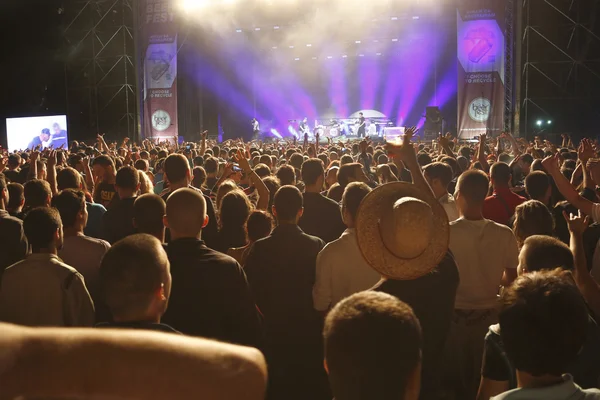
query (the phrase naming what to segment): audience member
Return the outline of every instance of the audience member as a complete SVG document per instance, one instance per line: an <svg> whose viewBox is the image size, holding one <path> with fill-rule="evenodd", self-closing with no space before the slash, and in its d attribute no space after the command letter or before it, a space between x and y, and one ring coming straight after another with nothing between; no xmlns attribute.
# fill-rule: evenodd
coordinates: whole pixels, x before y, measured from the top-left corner
<svg viewBox="0 0 600 400"><path fill-rule="evenodd" d="M284 186L276 193L272 210L278 225L269 236L254 243L246 262L245 269L256 302L263 315L266 329L266 353L269 366L270 384L269 390L271 398L303 399L308 398L319 399L328 397L325 372L322 367L322 354L320 328L320 317L313 307L312 290L315 280L316 257L325 244L317 237L308 235L297 225L303 213L303 196L295 186Z"/></svg>
<svg viewBox="0 0 600 400"><path fill-rule="evenodd" d="M172 193L167 200L165 222L171 233L171 241L166 247L171 269L173 284L169 306L163 321L184 334L206 337L229 342L259 347L263 343L259 318L244 271L234 259L207 247L201 239L204 228L208 222L206 202L202 194L196 190L188 188L181 188Z"/></svg>
<svg viewBox="0 0 600 400"><path fill-rule="evenodd" d="M133 215L133 225L137 233L144 233L156 237L162 244L165 240L165 228L163 222L164 217L166 213L166 205L163 199L159 196L154 194L149 193L137 197L134 202Z"/></svg>
<svg viewBox="0 0 600 400"><path fill-rule="evenodd" d="M425 178L430 186L435 196L442 205L447 215L450 222L457 220L459 217L459 213L453 196L448 191L448 187L453 177L452 168L447 164L440 162L436 162L426 166L423 170Z"/></svg>
<svg viewBox="0 0 600 400"><path fill-rule="evenodd" d="M507 225L517 206L526 201L526 199L514 193L510 189L509 184L511 180L511 172L509 166L501 161L492 165L490 173L491 181L493 189L493 194L485 199L483 210L483 214L484 218L488 219L500 224Z"/></svg>
<svg viewBox="0 0 600 400"><path fill-rule="evenodd" d="M343 220L347 227L340 238L326 245L317 257L316 272L316 279L313 291L313 300L315 309L324 312L328 310L343 299L353 294L373 287L380 280L380 275L369 266L362 256L356 240L355 223L357 212L362 200L371 190L365 183L353 182L346 187L342 200L341 207Z"/></svg>
<svg viewBox="0 0 600 400"><path fill-rule="evenodd" d="M324 334L325 364L328 374L331 388L336 400L399 400L418 400L421 381L422 336L420 323L410 307L395 297L383 293L371 292L362 292L353 295L338 303L328 315L325 323Z"/></svg>
<svg viewBox="0 0 600 400"><path fill-rule="evenodd" d="M62 222L58 211L48 207L40 207L30 211L24 219L23 226L32 251L25 259L7 268L4 272L0 286L0 321L31 326L94 326L94 306L81 274L60 260L57 254L63 243Z"/></svg>
<svg viewBox="0 0 600 400"><path fill-rule="evenodd" d="M146 234L136 234L127 237L115 244L105 255L100 266L100 281L104 300L110 310L113 322L99 324L98 327L107 328L122 328L145 329L177 333L173 328L160 322L162 316L166 310L171 290L171 278L169 261L160 241L154 237Z"/></svg>
<svg viewBox="0 0 600 400"><path fill-rule="evenodd" d="M529 200L516 207L513 231L517 239L519 246L522 246L525 240L529 237L535 235L541 235L554 236L554 220L552 214L545 205L541 201L533 200Z"/></svg>
<svg viewBox="0 0 600 400"><path fill-rule="evenodd" d="M270 235L273 228L273 219L270 213L259 210L254 210L247 219L245 225L245 230L248 241L248 244L242 247L236 248L230 248L227 252L227 254L237 260L243 268L244 266L249 252L253 244L257 241Z"/></svg>
<svg viewBox="0 0 600 400"><path fill-rule="evenodd" d="M24 187L20 183L12 182L7 185L9 200L6 206L6 210L10 216L17 217L21 214L25 201L24 194Z"/></svg>
<svg viewBox="0 0 600 400"><path fill-rule="evenodd" d="M99 298L99 273L100 263L105 254L110 247L109 243L103 240L85 236L84 231L88 217L84 192L71 189L65 189L52 199L52 206L58 210L63 224L63 245L58 252L59 258L68 265L74 268L84 277L87 288L95 304Z"/></svg>
<svg viewBox="0 0 600 400"><path fill-rule="evenodd" d="M92 169L95 185L93 198L94 202L102 205L109 210L114 203L113 200L118 200L117 191L115 185L117 171L113 159L106 155L101 155L93 159L92 165Z"/></svg>
<svg viewBox="0 0 600 400"><path fill-rule="evenodd" d="M115 183L118 199L104 215L102 220L103 226L103 238L112 244L136 232L133 223L134 205L140 185L138 171L132 167L124 166L117 173Z"/></svg>
<svg viewBox="0 0 600 400"><path fill-rule="evenodd" d="M303 198L304 211L298 225L305 233L316 236L328 243L338 239L344 231L344 227L338 203L320 194L324 187L325 177L323 164L321 160L312 158L306 161L302 165L302 179L306 186Z"/></svg>
<svg viewBox="0 0 600 400"><path fill-rule="evenodd" d="M10 200L10 196L8 191L6 179L4 175L0 172L0 280L4 270L11 265L24 259L29 250L27 239L23 230L23 225L20 219L10 216L6 210L6 206Z"/></svg>

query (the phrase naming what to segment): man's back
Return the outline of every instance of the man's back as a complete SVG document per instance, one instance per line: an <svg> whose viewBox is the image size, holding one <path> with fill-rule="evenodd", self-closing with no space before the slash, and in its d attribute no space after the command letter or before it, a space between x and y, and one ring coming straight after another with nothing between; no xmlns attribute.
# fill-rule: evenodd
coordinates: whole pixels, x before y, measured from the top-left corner
<svg viewBox="0 0 600 400"><path fill-rule="evenodd" d="M103 240L89 237L82 234L71 236L64 238L63 246L58 255L66 264L76 269L84 277L88 290L95 301L99 297L99 271L102 258L106 252L110 247L109 243Z"/></svg>
<svg viewBox="0 0 600 400"><path fill-rule="evenodd" d="M0 276L5 268L23 259L27 253L28 249L28 243L23 230L22 222L19 218L11 217L5 210L0 210Z"/></svg>
<svg viewBox="0 0 600 400"><path fill-rule="evenodd" d="M423 330L423 372L421 390L421 399L435 398L435 393L440 377L441 356L449 332L453 314L456 291L459 283L459 276L455 261L449 251L445 257L431 273L416 279L404 281L396 280L382 280L373 290L391 294L411 306L419 319Z"/></svg>
<svg viewBox="0 0 600 400"><path fill-rule="evenodd" d="M346 228L342 220L339 204L332 200L318 193L303 193L304 205L304 211L298 225L305 233L316 236L328 243L339 238Z"/></svg>
<svg viewBox="0 0 600 400"><path fill-rule="evenodd" d="M600 390L596 389L589 389L583 390L573 382L571 375L563 375L563 382L555 385L533 388L520 388L512 390L491 398L490 400L576 400L600 400Z"/></svg>
<svg viewBox="0 0 600 400"><path fill-rule="evenodd" d="M507 227L486 219L478 220L467 220L462 218L450 223L450 238L449 247L456 261L460 277L460 283L457 291L455 308L469 310L494 308L497 304L497 294L502 278L504 270L517 268L518 262L518 246L512 231Z"/></svg>
<svg viewBox="0 0 600 400"><path fill-rule="evenodd" d="M198 239L176 239L165 247L171 264L172 288L168 309L162 320L184 334L207 337L229 342L259 347L261 339L260 323L244 272L236 261L232 258L208 248Z"/></svg>
<svg viewBox="0 0 600 400"><path fill-rule="evenodd" d="M135 233L135 229L133 224L134 206L135 198L128 198L124 199L119 199L112 208L105 213L102 218L102 224L103 238L112 244L125 237Z"/></svg>
<svg viewBox="0 0 600 400"><path fill-rule="evenodd" d="M73 268L61 262L57 256L48 254L32 254L22 261L6 269L2 277L0 288L0 320L27 326L94 326L94 306L84 283L83 277Z"/></svg>
<svg viewBox="0 0 600 400"><path fill-rule="evenodd" d="M313 307L312 296L312 290L315 280L316 257L325 244L321 239L305 234L297 225L279 225L269 237L259 240L254 244L246 262L245 268L251 288L258 306L264 315L267 329L274 333L303 334L302 331L312 331L319 318Z"/></svg>
<svg viewBox="0 0 600 400"><path fill-rule="evenodd" d="M483 207L483 214L484 218L489 219L500 224L507 225L514 212L516 207L526 201L527 199L516 194L507 188L499 188L494 191L493 195L486 198Z"/></svg>

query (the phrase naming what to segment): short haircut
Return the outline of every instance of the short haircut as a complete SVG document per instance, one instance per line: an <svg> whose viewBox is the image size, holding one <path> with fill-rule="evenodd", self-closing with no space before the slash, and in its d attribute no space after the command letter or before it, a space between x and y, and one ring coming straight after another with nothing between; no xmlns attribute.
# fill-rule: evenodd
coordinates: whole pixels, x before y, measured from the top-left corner
<svg viewBox="0 0 600 400"><path fill-rule="evenodd" d="M197 190L186 188L182 188L173 192L168 198L166 204L166 213L167 219L170 229L186 235L195 236L200 233L203 227L206 216L207 209L206 202L202 193Z"/></svg>
<svg viewBox="0 0 600 400"><path fill-rule="evenodd" d="M511 177L511 171L509 165L505 163L501 162L497 162L492 165L490 172L490 176L494 183L505 185L508 185Z"/></svg>
<svg viewBox="0 0 600 400"><path fill-rule="evenodd" d="M260 210L256 210L251 213L246 222L246 228L248 239L249 241L254 242L265 237L269 236L273 228L273 218L270 213Z"/></svg>
<svg viewBox="0 0 600 400"><path fill-rule="evenodd" d="M190 168L189 163L185 156L181 154L170 154L166 159L164 165L164 172L170 183L179 182L186 178L190 172Z"/></svg>
<svg viewBox="0 0 600 400"><path fill-rule="evenodd" d="M554 219L548 208L541 202L537 200L529 200L517 206L515 210L515 220L513 230L519 244L522 245L526 238L535 235L543 235L552 236L554 232Z"/></svg>
<svg viewBox="0 0 600 400"><path fill-rule="evenodd" d="M443 187L447 188L449 184L453 178L453 168L444 162L434 162L424 167L424 173L431 179L438 179L443 186Z"/></svg>
<svg viewBox="0 0 600 400"><path fill-rule="evenodd" d="M550 186L550 180L547 174L541 171L532 171L525 179L525 188L531 199L542 200L547 193Z"/></svg>
<svg viewBox="0 0 600 400"><path fill-rule="evenodd" d="M333 396L338 400L353 400L376 399L388 400L404 398L408 380L420 363L421 357L422 337L420 324L411 307L389 294L370 291L365 291L353 295L343 300L335 306L327 316L323 333L325 354Z"/></svg>
<svg viewBox="0 0 600 400"><path fill-rule="evenodd" d="M195 167L199 166L203 166L204 164L204 157L202 156L195 156L193 160L193 164Z"/></svg>
<svg viewBox="0 0 600 400"><path fill-rule="evenodd" d="M67 167L57 172L56 178L57 184L59 190L72 189L80 189L82 180L81 181L81 176L77 170L71 167Z"/></svg>
<svg viewBox="0 0 600 400"><path fill-rule="evenodd" d="M62 191L52 199L52 206L58 210L64 227L68 228L74 226L78 214L84 210L86 206L86 200L84 192L80 190L70 189L66 189Z"/></svg>
<svg viewBox="0 0 600 400"><path fill-rule="evenodd" d="M501 299L502 306L499 316L500 332L507 356L517 370L536 376L550 375L559 376L565 373L570 364L574 362L586 338L586 329L589 315L584 301L569 272L558 269L553 271L540 271L522 275L509 287L505 289Z"/></svg>
<svg viewBox="0 0 600 400"><path fill-rule="evenodd" d="M271 171L267 164L261 163L259 163L259 164L255 166L254 171L260 178L264 178L271 175Z"/></svg>
<svg viewBox="0 0 600 400"><path fill-rule="evenodd" d="M9 167L14 169L14 168L18 167L21 163L21 156L13 153L14 154L9 154L7 164Z"/></svg>
<svg viewBox="0 0 600 400"><path fill-rule="evenodd" d="M343 207L350 215L353 220L355 220L360 205L365 196L371 192L371 188L364 183L358 182L353 182L347 185L343 193L342 199L342 203Z"/></svg>
<svg viewBox="0 0 600 400"><path fill-rule="evenodd" d="M545 270L552 270L559 267L566 270L574 270L574 257L569 247L561 241L553 237L545 235L532 235L525 240L520 255L520 265L530 272Z"/></svg>
<svg viewBox="0 0 600 400"><path fill-rule="evenodd" d="M24 188L25 206L29 208L42 207L47 206L47 201L52 195L51 189L49 183L44 180L34 179L25 183Z"/></svg>
<svg viewBox="0 0 600 400"><path fill-rule="evenodd" d="M155 237L145 234L136 234L127 237L117 242L107 251L102 260L100 268L100 285L104 299L113 316L127 319L144 316L143 314L148 308L155 294L168 279L169 271L169 262L166 254L161 244Z"/></svg>
<svg viewBox="0 0 600 400"><path fill-rule="evenodd" d="M278 221L294 221L298 213L303 207L303 198L302 193L294 186L288 185L282 187L276 192L273 205L276 211Z"/></svg>
<svg viewBox="0 0 600 400"><path fill-rule="evenodd" d="M106 155L101 155L97 157L92 161L92 166L99 165L103 167L108 167L112 166L114 170L115 164L112 158Z"/></svg>
<svg viewBox="0 0 600 400"><path fill-rule="evenodd" d="M135 168L128 166L120 168L116 175L115 186L125 189L129 189L136 190L140 184L140 181L138 172Z"/></svg>
<svg viewBox="0 0 600 400"><path fill-rule="evenodd" d="M304 161L302 154L298 153L293 153L290 157L290 165L299 170L300 170Z"/></svg>
<svg viewBox="0 0 600 400"><path fill-rule="evenodd" d="M58 210L48 207L39 207L33 209L28 212L23 222L23 229L28 241L34 252L44 248L48 248L53 242L57 230L61 228L62 224L61 218Z"/></svg>
<svg viewBox="0 0 600 400"><path fill-rule="evenodd" d="M294 168L290 165L285 164L287 165L282 165L278 170L276 174L277 177L282 185L294 185L296 181L296 176Z"/></svg>
<svg viewBox="0 0 600 400"><path fill-rule="evenodd" d="M340 164L341 166L353 163L354 161L354 160L351 155L347 154L344 154L340 159Z"/></svg>
<svg viewBox="0 0 600 400"><path fill-rule="evenodd" d="M426 165L431 164L433 160L432 159L430 155L424 152L419 152L417 156L417 158L418 164L422 167Z"/></svg>
<svg viewBox="0 0 600 400"><path fill-rule="evenodd" d="M351 163L347 164L341 166L338 172L337 177L338 182L343 189L351 182L351 179L355 178L358 170L363 166L358 163Z"/></svg>
<svg viewBox="0 0 600 400"><path fill-rule="evenodd" d="M487 196L489 185L489 181L487 176L483 171L473 169L465 172L458 178L457 189L460 193L460 196L464 198L468 204L474 206L483 205L484 201Z"/></svg>
<svg viewBox="0 0 600 400"><path fill-rule="evenodd" d="M192 173L193 173L192 186L193 186L199 189L203 187L205 185L207 178L207 174L204 168L200 166L196 166L195 168L194 166Z"/></svg>
<svg viewBox="0 0 600 400"><path fill-rule="evenodd" d="M260 157L260 163L267 165L265 166L269 166L272 164L272 160L270 156L266 154L265 154Z"/></svg>
<svg viewBox="0 0 600 400"><path fill-rule="evenodd" d="M320 159L312 158L302 163L301 174L303 182L307 185L312 185L316 184L319 178L324 176L324 167L323 163Z"/></svg>
<svg viewBox="0 0 600 400"><path fill-rule="evenodd" d="M217 173L218 167L218 161L217 159L213 157L209 157L209 158L205 160L204 165L205 171L206 169L207 174L213 174Z"/></svg>
<svg viewBox="0 0 600 400"><path fill-rule="evenodd" d="M530 154L526 154L528 153L521 155L521 161L526 163L528 164L532 164L534 160L533 156Z"/></svg>
<svg viewBox="0 0 600 400"><path fill-rule="evenodd" d="M134 203L134 212L133 216L136 228L139 233L155 234L163 229L163 218L166 213L166 205L164 201L159 195L148 193L137 197Z"/></svg>
<svg viewBox="0 0 600 400"><path fill-rule="evenodd" d="M135 169L143 171L148 171L149 169L149 164L147 159L139 159L135 161L134 165Z"/></svg>
<svg viewBox="0 0 600 400"><path fill-rule="evenodd" d="M24 199L24 187L20 183L12 182L7 185L9 196L9 201L6 208L13 209L17 209L23 203Z"/></svg>

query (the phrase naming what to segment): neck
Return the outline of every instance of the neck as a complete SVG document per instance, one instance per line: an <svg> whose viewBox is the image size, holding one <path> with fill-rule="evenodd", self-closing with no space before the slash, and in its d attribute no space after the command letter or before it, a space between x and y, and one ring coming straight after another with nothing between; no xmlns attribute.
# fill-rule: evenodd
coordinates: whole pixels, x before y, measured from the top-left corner
<svg viewBox="0 0 600 400"><path fill-rule="evenodd" d="M160 323L162 317L158 316L147 316L139 318L133 317L122 316L120 317L115 315L113 318L114 322L121 323Z"/></svg>
<svg viewBox="0 0 600 400"><path fill-rule="evenodd" d="M284 226L297 225L297 221L288 221L278 220L277 222L278 226Z"/></svg>
<svg viewBox="0 0 600 400"><path fill-rule="evenodd" d="M441 199L448 194L447 190L443 189L437 189L439 190L434 190L434 194L436 198L436 199L440 200Z"/></svg>
<svg viewBox="0 0 600 400"><path fill-rule="evenodd" d="M58 253L57 248L53 246L49 248L44 248L32 250L32 253L35 254L50 254L57 255Z"/></svg>
<svg viewBox="0 0 600 400"><path fill-rule="evenodd" d="M114 184L116 180L116 175L109 175L108 177L107 175L105 182L109 184Z"/></svg>
<svg viewBox="0 0 600 400"><path fill-rule="evenodd" d="M136 192L135 190L125 189L118 189L117 192L120 200L125 199L133 198L136 196Z"/></svg>
<svg viewBox="0 0 600 400"><path fill-rule="evenodd" d="M494 184L494 191L502 190L506 190L510 188L509 187L508 184Z"/></svg>
<svg viewBox="0 0 600 400"><path fill-rule="evenodd" d="M171 191L174 191L183 188L187 188L189 184L187 181L179 181L181 182L170 183L170 187Z"/></svg>
<svg viewBox="0 0 600 400"><path fill-rule="evenodd" d="M76 226L68 227L64 227L63 229L63 233L64 237L73 237L83 233L84 229L82 225L74 225Z"/></svg>
<svg viewBox="0 0 600 400"><path fill-rule="evenodd" d="M319 193L321 192L321 188L317 185L316 184L314 185L307 185L305 188L305 192L308 193Z"/></svg>
<svg viewBox="0 0 600 400"><path fill-rule="evenodd" d="M531 374L517 370L516 374L517 378L518 388L537 388L546 387L562 383L563 381L562 377L553 375L532 376Z"/></svg>
<svg viewBox="0 0 600 400"><path fill-rule="evenodd" d="M196 234L198 235L180 233L175 231L172 228L170 231L171 240L184 239L194 239L201 240L201 231Z"/></svg>
<svg viewBox="0 0 600 400"><path fill-rule="evenodd" d="M467 207L467 208L459 210L461 217L462 217L467 220L483 220L484 218L482 213L482 209L481 207L475 208L471 208Z"/></svg>

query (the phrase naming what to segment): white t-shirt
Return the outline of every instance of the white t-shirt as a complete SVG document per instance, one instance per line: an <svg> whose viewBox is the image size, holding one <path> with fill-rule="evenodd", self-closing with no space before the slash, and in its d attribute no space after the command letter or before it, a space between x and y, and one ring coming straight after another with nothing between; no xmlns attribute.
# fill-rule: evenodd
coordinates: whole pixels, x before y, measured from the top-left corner
<svg viewBox="0 0 600 400"><path fill-rule="evenodd" d="M440 203L444 209L447 215L450 222L457 220L460 216L458 210L454 197L449 193L438 199Z"/></svg>
<svg viewBox="0 0 600 400"><path fill-rule="evenodd" d="M468 220L461 218L450 223L450 247L456 262L460 278L455 304L455 309L485 309L494 308L497 304L497 294L502 278L504 270L517 268L519 251L516 239L512 231L507 227L486 219L478 220Z"/></svg>

